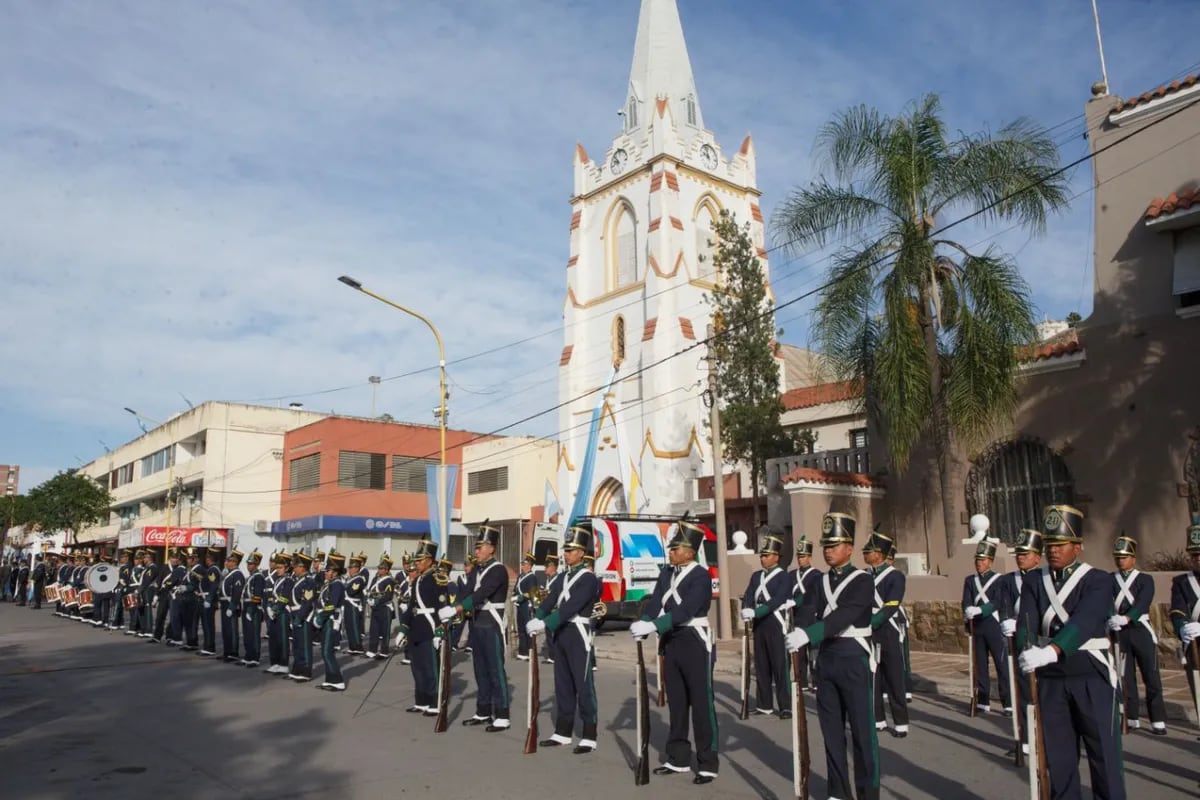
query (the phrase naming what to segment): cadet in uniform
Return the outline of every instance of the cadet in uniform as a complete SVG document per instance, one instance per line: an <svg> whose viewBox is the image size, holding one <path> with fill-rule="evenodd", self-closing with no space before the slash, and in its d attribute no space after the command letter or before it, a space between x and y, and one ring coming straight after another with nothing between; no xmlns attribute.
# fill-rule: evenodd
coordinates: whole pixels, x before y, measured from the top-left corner
<svg viewBox="0 0 1200 800"><path fill-rule="evenodd" d="M131 563L132 549L128 548L122 548L119 553L120 562L119 566L113 615L108 621L108 629L113 630L120 630L124 625L124 598L131 592L133 583L133 567Z"/></svg>
<svg viewBox="0 0 1200 800"><path fill-rule="evenodd" d="M563 546L563 556L567 570L535 612L536 617L526 624L526 634L537 635L547 630L557 631L558 653L554 673L556 710L554 735L539 744L548 747L572 744L577 710L582 725L579 743L574 749L574 754L586 754L595 751L598 741L597 703L592 667L594 660L593 636L591 614L600 583L593 571L584 566L584 556L592 551L594 534L589 520L569 528Z"/></svg>
<svg viewBox="0 0 1200 800"><path fill-rule="evenodd" d="M399 646L410 647L410 660L414 683L414 703L405 711L437 717L437 692L440 665L439 648L449 646L443 639L444 629L437 614L447 603L448 578L436 570L437 544L431 541L423 540L418 543L412 558L412 565L415 576L410 586L409 603L404 615L399 621Z"/></svg>
<svg viewBox="0 0 1200 800"><path fill-rule="evenodd" d="M30 577L31 571L29 564L28 557L22 557L17 571L16 588L16 597L18 606L25 606L27 603L28 589L28 582Z"/></svg>
<svg viewBox="0 0 1200 800"><path fill-rule="evenodd" d="M463 574L454 583L451 587L451 595L455 604L458 597L462 597L469 593L468 586L471 580L471 574L475 566L476 561L473 555L468 555L464 560ZM466 618L470 615L466 613L459 613L449 625L450 643L455 652L459 651L462 633L466 626ZM465 651L470 652L469 643Z"/></svg>
<svg viewBox="0 0 1200 800"><path fill-rule="evenodd" d="M1025 581L1039 579L1043 542L1041 532L1023 528L1018 534L1013 550L1018 569L1004 575L998 585L1002 619L1001 631L1006 640L1014 637L1020 615L1020 601ZM1029 679L1026 674L1018 670L1016 677L1018 696L1017 712L1022 720L1027 720L1026 711L1030 697ZM1028 730L1023 723L1019 728L1022 738L1022 751L1028 755ZM1015 757L1015 751L1006 752L1007 757Z"/></svg>
<svg viewBox="0 0 1200 800"><path fill-rule="evenodd" d="M998 581L1001 577L991 569L996 551L996 543L985 539L978 543L975 558L975 575L967 576L964 580L962 603L963 614L968 623L968 631L974 635L974 646L976 686L972 688L976 693L978 710L990 712L990 678L988 664L989 653L995 666L1002 706L1005 714L1011 714L1011 696L1008 675L1006 643L1000 628Z"/></svg>
<svg viewBox="0 0 1200 800"><path fill-rule="evenodd" d="M108 623L112 616L113 611L116 583L112 587L114 591L99 592L95 593L91 624L99 628L108 628ZM102 550L98 562L112 566L113 559L108 550Z"/></svg>
<svg viewBox="0 0 1200 800"><path fill-rule="evenodd" d="M1018 662L1023 673L1038 673L1038 692L1051 794L1055 798L1074 798L1082 796L1078 762L1080 740L1087 752L1093 795L1106 800L1124 800L1125 791L1116 690L1116 673L1110 657L1106 626L1113 605L1112 576L1081 561L1083 513L1067 505L1053 505L1046 508L1042 536L1049 569L1023 582L1016 643L1022 650Z"/></svg>
<svg viewBox="0 0 1200 800"><path fill-rule="evenodd" d="M825 745L830 798L878 800L880 789L877 731L874 725L873 649L870 640L874 588L870 573L855 568L850 562L853 550L856 521L851 515L830 512L823 517L821 543L824 557L830 568L819 583L814 601L819 620L804 628L798 628L787 635L788 650L794 652L805 646L818 645L816 697L820 726ZM848 767L845 730L848 722L855 756L853 785Z"/></svg>
<svg viewBox="0 0 1200 800"><path fill-rule="evenodd" d="M669 567L662 570L652 593L643 607L643 618L630 625L630 634L639 639L654 633L659 634L664 658L666 690L670 720L665 763L653 769L656 776L690 772L692 761L692 748L688 738L689 718L695 735L696 767L695 784L706 784L714 781L719 769L717 742L718 733L712 687L713 651L708 616L712 595L710 574L695 561L705 539L703 530L690 522L681 520L668 544Z"/></svg>
<svg viewBox="0 0 1200 800"><path fill-rule="evenodd" d="M555 554L547 554L544 569L537 577L539 587L544 593L548 594L558 575L559 556ZM543 662L547 664L553 664L555 660L555 637L553 631L546 633L543 650L544 654Z"/></svg>
<svg viewBox="0 0 1200 800"><path fill-rule="evenodd" d="M365 552L358 555L351 555L349 559L349 576L345 581L345 589L343 605L343 622L346 633L347 652L352 655L365 654L363 642L364 624L364 607L368 576L363 570L366 559Z"/></svg>
<svg viewBox="0 0 1200 800"><path fill-rule="evenodd" d="M821 572L812 563L813 543L802 536L796 543L797 568L790 573L794 577L792 598L795 604L792 613L795 627L807 627L817 620L817 610L815 604L817 586L821 579ZM803 689L815 692L815 648L807 648L801 663Z"/></svg>
<svg viewBox="0 0 1200 800"><path fill-rule="evenodd" d="M292 642L292 666L287 677L298 682L305 682L312 678L312 617L315 607L316 589L308 570L314 559L302 551L292 554L292 584L288 609L291 626Z"/></svg>
<svg viewBox="0 0 1200 800"><path fill-rule="evenodd" d="M179 563L183 554L176 548L168 554L170 570L161 581L159 592L159 616L163 615L165 608L169 613L168 625L166 633L166 644L176 646L186 645L184 631L186 622L184 618L183 603L183 595L188 589L188 570ZM156 620L155 642L160 638Z"/></svg>
<svg viewBox="0 0 1200 800"><path fill-rule="evenodd" d="M222 581L222 570L217 564L221 552L219 548L208 547L204 554L205 565L200 570L201 579L199 593L202 606L198 611L203 638L199 655L205 657L215 655L216 619L219 603L220 586Z"/></svg>
<svg viewBox="0 0 1200 800"><path fill-rule="evenodd" d="M227 663L245 663L238 655L239 628L242 622L242 601L246 578L240 567L244 554L236 549L229 552L225 564L225 574L221 577L219 598L222 640L222 651L223 661Z"/></svg>
<svg viewBox="0 0 1200 800"><path fill-rule="evenodd" d="M390 654L390 629L396 581L390 572L393 562L385 552L380 558L376 573L372 578L366 591L367 601L370 611L370 627L366 653L366 657L386 659Z"/></svg>
<svg viewBox="0 0 1200 800"><path fill-rule="evenodd" d="M791 718L791 688L789 664L785 646L785 636L789 628L786 612L796 604L791 595L795 585L793 579L779 564L783 549L783 539L774 535L762 536L758 552L761 568L752 574L742 600L741 618L744 624L753 626L754 662L757 691L755 713L765 715L773 714L773 701L777 703L782 719Z"/></svg>
<svg viewBox="0 0 1200 800"><path fill-rule="evenodd" d="M47 574L47 556L43 555L37 562L32 571L31 576L31 580L33 585L32 592L32 609L40 609L41 607Z"/></svg>
<svg viewBox="0 0 1200 800"><path fill-rule="evenodd" d="M1157 637L1150 622L1149 613L1155 592L1153 579L1136 569L1137 542L1130 537L1120 536L1114 543L1113 555L1118 571L1113 574L1114 583L1115 613L1108 621L1108 629L1116 638L1120 655L1117 668L1124 671L1122 678L1126 716L1129 729L1140 728L1139 714L1140 708L1135 669L1140 669L1146 693L1146 701L1153 735L1167 734L1165 706L1163 700L1162 685L1157 662Z"/></svg>
<svg viewBox="0 0 1200 800"><path fill-rule="evenodd" d="M486 732L500 732L510 728L510 693L505 668L505 629L503 617L508 589L508 574L505 566L494 559L500 536L499 529L488 526L486 520L479 527L474 548L477 563L471 573L465 594L459 597L456 604L438 609L439 620L444 624L461 612L473 612L469 638L477 687L476 711L473 717L462 722L469 726L487 724Z"/></svg>
<svg viewBox="0 0 1200 800"><path fill-rule="evenodd" d="M520 573L514 584L514 600L516 609L518 640L518 648L517 659L522 660L529 660L530 640L526 628L533 616L533 605L531 592L537 585L537 576L532 569L535 559L533 554L527 552L522 560Z"/></svg>
<svg viewBox="0 0 1200 800"><path fill-rule="evenodd" d="M291 630L291 619L289 609L293 584L293 579L289 572L292 559L290 555L281 551L272 557L273 572L266 584L265 604L267 621L269 666L263 672L285 676L289 674Z"/></svg>
<svg viewBox="0 0 1200 800"><path fill-rule="evenodd" d="M1174 628L1183 645L1182 657L1194 704L1200 688L1193 680L1200 665L1197 653L1200 647L1194 643L1200 639L1200 523L1189 527L1186 548L1191 560L1191 570L1172 579L1170 618Z"/></svg>
<svg viewBox="0 0 1200 800"><path fill-rule="evenodd" d="M160 565L155 562L155 552L148 548L145 552L145 564L142 578L139 609L142 614L142 630L139 636L151 641L160 641L168 614L170 592L162 590L161 583L169 576L169 570L165 564ZM157 610L153 607L156 599L159 603Z"/></svg>
<svg viewBox="0 0 1200 800"><path fill-rule="evenodd" d="M64 553L57 571L56 583L61 588L66 588L69 584L73 569L72 568L70 556L66 553ZM55 616L67 617L67 607L64 601L60 599L56 605Z"/></svg>
<svg viewBox="0 0 1200 800"><path fill-rule="evenodd" d="M321 652L325 670L323 680L319 688L329 691L345 691L346 683L336 656L337 632L341 626L345 591L345 583L340 579L345 570L345 556L331 549L326 561L325 579L321 587L313 622L320 631Z"/></svg>
<svg viewBox="0 0 1200 800"><path fill-rule="evenodd" d="M887 730L884 703L885 688L891 710L893 726L890 732L899 739L908 735L909 723L906 697L904 653L902 643L903 633L900 614L906 587L906 577L887 562L887 556L895 551L895 543L891 538L879 532L872 532L863 548L864 560L870 568L875 588L871 622L876 661L874 709L876 730Z"/></svg>
<svg viewBox="0 0 1200 800"><path fill-rule="evenodd" d="M260 662L263 607L266 595L266 577L259 569L263 557L259 551L253 550L247 558L248 576L245 580L242 596L242 634L245 658L237 663L249 668L258 667Z"/></svg>

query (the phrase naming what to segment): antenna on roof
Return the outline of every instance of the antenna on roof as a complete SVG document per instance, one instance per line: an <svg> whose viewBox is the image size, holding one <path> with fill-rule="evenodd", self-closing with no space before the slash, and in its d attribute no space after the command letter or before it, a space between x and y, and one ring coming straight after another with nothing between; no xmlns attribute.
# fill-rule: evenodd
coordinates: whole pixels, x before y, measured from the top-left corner
<svg viewBox="0 0 1200 800"><path fill-rule="evenodd" d="M1102 74L1103 94L1107 94L1109 86L1103 47L1099 17L1098 13L1097 0L1092 0L1093 13L1096 31L1097 44L1100 60Z"/></svg>

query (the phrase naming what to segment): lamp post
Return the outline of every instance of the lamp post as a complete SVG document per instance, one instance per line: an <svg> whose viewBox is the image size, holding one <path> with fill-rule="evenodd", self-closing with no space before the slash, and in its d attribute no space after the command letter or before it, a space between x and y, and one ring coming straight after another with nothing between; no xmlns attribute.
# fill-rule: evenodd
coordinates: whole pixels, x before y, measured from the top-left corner
<svg viewBox="0 0 1200 800"><path fill-rule="evenodd" d="M373 375L368 377L368 381L371 386L371 411L370 415L373 419L376 414L376 396L377 388L381 381L380 376Z"/></svg>
<svg viewBox="0 0 1200 800"><path fill-rule="evenodd" d="M362 283L349 276L341 275L338 281L357 291L418 319L426 325L432 333L437 343L439 355L439 373L440 377L439 390L439 444L441 475L445 478L446 456L446 397L447 399L445 360L443 341L436 327L427 317L413 310L392 301L363 287ZM439 497L439 503L446 503L442 510L443 541L439 543L444 549L448 546L448 537L450 522L450 499Z"/></svg>
<svg viewBox="0 0 1200 800"><path fill-rule="evenodd" d="M164 524L167 534L164 538L163 553L163 564L167 562L167 555L169 551L169 546L172 505L172 495L175 483L173 473L175 444L172 438L167 448L167 489L165 499L165 507ZM144 433L148 432L142 420L150 422L160 428L163 424L140 414L131 408L125 406L124 410L134 416Z"/></svg>

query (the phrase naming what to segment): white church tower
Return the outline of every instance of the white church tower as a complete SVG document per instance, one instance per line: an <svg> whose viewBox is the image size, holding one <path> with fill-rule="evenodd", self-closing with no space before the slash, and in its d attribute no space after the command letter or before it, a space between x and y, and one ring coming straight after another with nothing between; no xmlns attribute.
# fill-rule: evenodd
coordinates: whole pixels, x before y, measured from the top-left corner
<svg viewBox="0 0 1200 800"><path fill-rule="evenodd" d="M593 480L579 488L590 417L599 400L598 393L561 408L557 495L568 513L578 489L588 494L587 513L680 513L693 495L695 477L714 474L704 399L706 347L699 347L657 366L650 365L704 339L711 311L704 298L720 283L711 266L711 224L723 208L732 211L740 224L750 221L752 236L766 267L754 150L749 136L730 153L706 130L675 0L642 0L631 72L621 116L624 124L601 159L592 160L581 144L576 148L564 316L565 340L560 360L559 399L564 403L605 384L617 365L617 380L604 402Z"/></svg>

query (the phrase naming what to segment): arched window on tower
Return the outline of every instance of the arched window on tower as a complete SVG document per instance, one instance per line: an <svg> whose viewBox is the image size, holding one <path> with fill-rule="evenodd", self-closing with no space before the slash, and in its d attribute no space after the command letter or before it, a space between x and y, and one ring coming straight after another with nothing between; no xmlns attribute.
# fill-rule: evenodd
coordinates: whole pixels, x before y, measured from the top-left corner
<svg viewBox="0 0 1200 800"><path fill-rule="evenodd" d="M967 477L966 500L969 514L983 513L989 517L991 535L1012 546L1020 529L1041 530L1045 505L1074 502L1073 479L1062 456L1037 439L1021 438L998 442L989 447L974 463Z"/></svg>
<svg viewBox="0 0 1200 800"><path fill-rule="evenodd" d="M637 104L637 99L631 96L629 99L626 115L626 130L632 130L637 127L638 123Z"/></svg>
<svg viewBox="0 0 1200 800"><path fill-rule="evenodd" d="M689 94L686 101L687 117L687 124L694 126L697 124L696 104L695 95Z"/></svg>
<svg viewBox="0 0 1200 800"><path fill-rule="evenodd" d="M613 271L613 290L632 284L637 281L638 269L636 226L634 216L628 205L622 204L611 232L612 238L615 248L612 253Z"/></svg>
<svg viewBox="0 0 1200 800"><path fill-rule="evenodd" d="M614 368L618 367L624 362L626 353L626 329L624 317L619 315L614 318L612 329L612 363Z"/></svg>
<svg viewBox="0 0 1200 800"><path fill-rule="evenodd" d="M697 267L696 275L703 280L715 281L715 276L713 264L713 257L715 250L715 234L713 230L713 223L717 217L710 203L706 202L697 210L694 222L696 241Z"/></svg>

